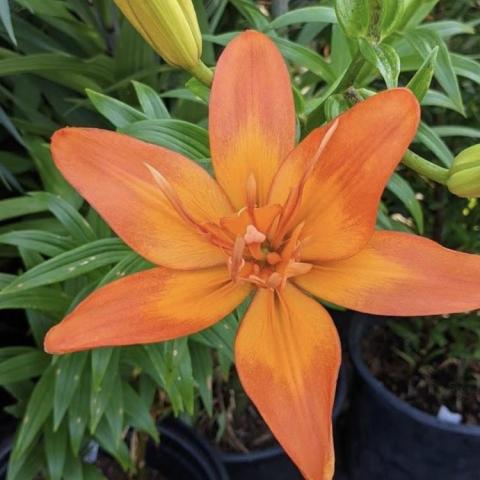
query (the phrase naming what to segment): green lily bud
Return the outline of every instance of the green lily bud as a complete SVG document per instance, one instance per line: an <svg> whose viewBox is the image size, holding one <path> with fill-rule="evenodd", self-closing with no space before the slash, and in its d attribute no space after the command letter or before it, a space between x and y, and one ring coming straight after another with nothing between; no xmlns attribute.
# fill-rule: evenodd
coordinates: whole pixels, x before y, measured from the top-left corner
<svg viewBox="0 0 480 480"><path fill-rule="evenodd" d="M462 197L480 197L480 143L464 150L455 157L453 164L449 172L449 176L447 180L447 186L450 191L456 195Z"/></svg>
<svg viewBox="0 0 480 480"><path fill-rule="evenodd" d="M191 0L114 0L118 7L134 27L161 57L169 64L188 70L193 70L198 66L202 52L202 43L201 34L194 8Z"/></svg>

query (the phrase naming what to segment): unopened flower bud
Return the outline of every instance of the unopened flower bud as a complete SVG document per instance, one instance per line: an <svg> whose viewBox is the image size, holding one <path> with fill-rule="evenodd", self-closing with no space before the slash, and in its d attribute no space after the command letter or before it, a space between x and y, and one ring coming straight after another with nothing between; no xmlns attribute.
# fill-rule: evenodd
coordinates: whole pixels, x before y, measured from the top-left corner
<svg viewBox="0 0 480 480"><path fill-rule="evenodd" d="M162 58L169 64L188 70L194 69L199 63L202 51L202 39L195 11L191 0L114 0L116 4L133 26Z"/></svg>
<svg viewBox="0 0 480 480"><path fill-rule="evenodd" d="M480 143L464 150L458 155L455 158L448 177L447 184L449 190L456 195L462 197L480 197Z"/></svg>

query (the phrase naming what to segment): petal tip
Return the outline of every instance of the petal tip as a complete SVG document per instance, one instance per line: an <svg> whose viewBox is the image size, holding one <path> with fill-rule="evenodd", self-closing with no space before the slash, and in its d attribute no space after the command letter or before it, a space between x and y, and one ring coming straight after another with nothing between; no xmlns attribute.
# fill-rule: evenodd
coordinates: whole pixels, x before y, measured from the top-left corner
<svg viewBox="0 0 480 480"><path fill-rule="evenodd" d="M53 328L49 329L44 339L44 351L47 353L52 355L62 353L56 344L57 343L55 338L56 334L55 335L55 330L57 330L57 327L51 327Z"/></svg>
<svg viewBox="0 0 480 480"><path fill-rule="evenodd" d="M404 102L410 103L412 108L415 112L418 117L420 117L421 109L420 104L417 98L414 94L409 88L403 87L400 87L385 91L387 94L394 95L400 100L400 99Z"/></svg>

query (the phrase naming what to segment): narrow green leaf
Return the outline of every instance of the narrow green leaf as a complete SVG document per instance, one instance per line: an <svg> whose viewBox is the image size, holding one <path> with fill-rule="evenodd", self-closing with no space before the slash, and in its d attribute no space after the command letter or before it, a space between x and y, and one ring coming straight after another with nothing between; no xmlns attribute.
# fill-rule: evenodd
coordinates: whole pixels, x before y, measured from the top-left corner
<svg viewBox="0 0 480 480"><path fill-rule="evenodd" d="M106 417L115 442L114 447L118 448L123 439L122 434L124 426L124 408L123 391L125 383L122 382L118 375L115 379L115 384L112 388L114 393L110 398L105 410L105 415Z"/></svg>
<svg viewBox="0 0 480 480"><path fill-rule="evenodd" d="M104 276L100 282L97 287L98 288L111 282L119 279L127 275L141 271L146 269L152 265L148 261L144 259L134 252L128 254L119 262ZM100 352L103 350L97 349L93 352Z"/></svg>
<svg viewBox="0 0 480 480"><path fill-rule="evenodd" d="M86 92L89 98L97 110L112 123L115 127L119 128L126 127L132 123L147 119L146 115L140 111L121 101L103 94L87 89Z"/></svg>
<svg viewBox="0 0 480 480"><path fill-rule="evenodd" d="M57 219L62 224L78 245L96 240L97 238L93 230L90 225L82 215L77 210L73 205L63 198L44 192L46 193L39 193L34 195L37 200L40 196L47 201L48 208Z"/></svg>
<svg viewBox="0 0 480 480"><path fill-rule="evenodd" d="M265 16L259 9L257 5L251 0L229 0L246 20L248 21L251 26L255 27L255 29L261 30L265 28L268 24L268 20Z"/></svg>
<svg viewBox="0 0 480 480"><path fill-rule="evenodd" d="M405 10L405 0L336 0L335 5L335 10L339 23L348 36L355 38L367 38L377 43L398 29Z"/></svg>
<svg viewBox="0 0 480 480"><path fill-rule="evenodd" d="M238 326L238 322L234 314L230 314L221 321L211 327L189 337L193 340L204 344L213 348L217 349L229 358L233 360L233 344Z"/></svg>
<svg viewBox="0 0 480 480"><path fill-rule="evenodd" d="M337 23L337 19L334 8L323 6L313 6L311 7L307 7L295 9L277 17L269 24L268 29L279 29L290 25L304 23L322 23L335 24Z"/></svg>
<svg viewBox="0 0 480 480"><path fill-rule="evenodd" d="M25 139L26 146L33 160L35 166L42 180L43 186L47 191L60 196L67 201L76 205L80 205L82 201L79 195L65 179L60 172L54 163L50 151L50 146L43 139L36 137L27 137Z"/></svg>
<svg viewBox="0 0 480 480"><path fill-rule="evenodd" d="M480 63L472 58L457 54L451 54L452 63L456 74L462 76L471 80L480 85Z"/></svg>
<svg viewBox="0 0 480 480"><path fill-rule="evenodd" d="M118 262L130 251L119 239L113 238L100 240L86 244L52 258L33 268L18 277L10 284L6 287L0 295L0 299L3 294L21 291L62 281L79 276L106 265Z"/></svg>
<svg viewBox="0 0 480 480"><path fill-rule="evenodd" d="M424 144L427 148L435 154L438 158L446 167L450 167L453 161L453 154L445 143L435 132L433 129L423 122L421 122L417 132L417 140Z"/></svg>
<svg viewBox="0 0 480 480"><path fill-rule="evenodd" d="M72 401L72 399L80 383L84 367L88 356L88 352L78 352L60 357L55 364L55 378L54 403L54 430L58 428L64 416Z"/></svg>
<svg viewBox="0 0 480 480"><path fill-rule="evenodd" d="M157 94L153 88L145 84L133 80L133 85L140 104L144 113L148 119L170 119L170 114L161 97Z"/></svg>
<svg viewBox="0 0 480 480"><path fill-rule="evenodd" d="M178 152L194 160L201 160L210 157L208 135L207 130L199 126L184 121L169 119L167 120L149 120L133 123L121 129L122 132L148 142L156 144Z"/></svg>
<svg viewBox="0 0 480 480"><path fill-rule="evenodd" d="M303 66L330 84L336 80L336 76L328 62L320 55L311 49L307 48L283 38L277 37L272 38L284 56L293 63Z"/></svg>
<svg viewBox="0 0 480 480"><path fill-rule="evenodd" d="M207 105L209 101L210 89L193 76L192 78L187 81L185 85L187 89L191 91L193 95L199 98Z"/></svg>
<svg viewBox="0 0 480 480"><path fill-rule="evenodd" d="M387 186L388 190L390 190L404 205L412 216L416 224L418 232L422 235L424 232L424 220L423 211L419 201L417 199L414 192L409 183L396 173L394 173L391 178Z"/></svg>
<svg viewBox="0 0 480 480"><path fill-rule="evenodd" d="M4 58L0 60L0 76L6 76L17 75L23 73L51 74L54 82L56 78L60 81L60 76L76 75L77 81L80 76L85 76L81 79L91 77L96 82L103 84L112 82L112 76L111 67L107 57L101 58L100 56L89 61L85 61L81 59L61 53L38 53L40 54L22 55L12 55L8 58Z"/></svg>
<svg viewBox="0 0 480 480"><path fill-rule="evenodd" d="M9 0L0 0L0 19L9 37L11 42L16 46L17 42L13 28L11 18L11 14L10 9Z"/></svg>
<svg viewBox="0 0 480 480"><path fill-rule="evenodd" d="M0 360L0 385L5 385L21 381L35 377L43 373L50 363L50 357L40 350L34 350L16 355L4 360Z"/></svg>
<svg viewBox="0 0 480 480"><path fill-rule="evenodd" d="M92 350L91 355L92 384L92 390L97 391L100 387L108 368L114 349L112 348L100 348Z"/></svg>
<svg viewBox="0 0 480 480"><path fill-rule="evenodd" d="M12 453L12 458L17 459L21 457L32 443L36 437L52 410L53 405L52 398L52 394L54 386L54 371L51 366L44 373L36 385L28 402L25 415L22 420Z"/></svg>
<svg viewBox="0 0 480 480"><path fill-rule="evenodd" d="M0 244L5 244L28 249L50 257L53 257L62 253L75 247L73 243L69 238L40 230L23 230L19 231L13 231L6 233L0 235Z"/></svg>
<svg viewBox="0 0 480 480"><path fill-rule="evenodd" d="M477 139L480 138L480 129L471 128L459 125L446 125L444 126L432 127L432 130L440 137L464 137L473 138Z"/></svg>
<svg viewBox="0 0 480 480"><path fill-rule="evenodd" d="M209 416L212 416L213 410L213 397L212 390L213 368L213 363L212 354L210 348L195 342L191 342L189 345L193 371L193 378L195 379L202 402Z"/></svg>
<svg viewBox="0 0 480 480"><path fill-rule="evenodd" d="M129 22L124 19L120 24L120 32L116 39L116 47L114 51L114 70L116 78L120 79L124 79L139 72L144 71L154 66L157 62L157 57L154 51Z"/></svg>
<svg viewBox="0 0 480 480"><path fill-rule="evenodd" d="M0 310L5 309L30 309L61 314L65 313L71 300L65 293L53 288L44 287L42 288L37 288L26 291L22 291L0 292Z"/></svg>
<svg viewBox="0 0 480 480"><path fill-rule="evenodd" d="M400 59L394 48L386 43L380 44L375 44L363 39L359 39L359 45L361 53L367 61L376 67L382 76L388 88L394 88L398 86L398 79L400 71Z"/></svg>
<svg viewBox="0 0 480 480"><path fill-rule="evenodd" d="M133 388L127 383L123 384L124 400L125 413L127 414L127 423L137 429L149 434L157 443L159 441L158 432L153 418L150 413L149 406L146 405L143 400Z"/></svg>
<svg viewBox="0 0 480 480"><path fill-rule="evenodd" d="M415 95L419 101L422 101L427 93L431 83L435 69L437 56L439 48L435 46L431 51L421 66L409 82L407 86Z"/></svg>
<svg viewBox="0 0 480 480"><path fill-rule="evenodd" d="M95 430L95 436L102 448L117 460L124 470L131 469L133 465L130 457L128 448L124 442L120 442L117 447L114 436L105 417Z"/></svg>
<svg viewBox="0 0 480 480"><path fill-rule="evenodd" d="M73 457L70 455L68 455L65 462L64 474L64 478L70 480L84 480L83 473L82 463L79 457Z"/></svg>
<svg viewBox="0 0 480 480"><path fill-rule="evenodd" d="M424 59L428 57L434 48L438 46L438 51L435 72L435 77L456 106L459 113L464 114L464 106L457 78L452 62L451 56L447 46L443 40L434 32L417 28L416 30L408 32L405 37L416 50L421 54Z"/></svg>
<svg viewBox="0 0 480 480"><path fill-rule="evenodd" d="M424 24L419 28L430 30L438 34L441 38L445 39L449 39L453 36L461 34L474 34L475 30L473 26L466 23L454 20L444 20L440 21L428 22Z"/></svg>
<svg viewBox="0 0 480 480"><path fill-rule="evenodd" d="M37 478L38 473L42 470L44 462L44 454L42 446L38 443L24 455L19 458L9 458L7 476L7 480L24 480Z"/></svg>
<svg viewBox="0 0 480 480"><path fill-rule="evenodd" d="M10 118L2 107L0 105L0 123L20 145L25 146L24 140Z"/></svg>
<svg viewBox="0 0 480 480"><path fill-rule="evenodd" d="M422 106L436 106L452 110L452 111L459 112L457 107L448 96L441 92L436 90L429 89L426 94L422 101Z"/></svg>
<svg viewBox="0 0 480 480"><path fill-rule="evenodd" d="M47 201L45 200L39 199L39 201L33 200L31 196L23 196L25 197L20 197L3 200L0 201L0 221L8 220L9 219L26 215L43 212L48 210Z"/></svg>
<svg viewBox="0 0 480 480"><path fill-rule="evenodd" d="M86 370L81 377L80 385L73 397L68 410L68 426L70 439L70 443L73 455L76 457L80 449L89 417L90 387L91 379L88 370Z"/></svg>
<svg viewBox="0 0 480 480"><path fill-rule="evenodd" d="M48 471L50 480L62 480L65 463L68 442L67 433L67 428L66 423L62 423L60 427L55 432L53 429L51 423L46 423L44 430L44 445Z"/></svg>
<svg viewBox="0 0 480 480"><path fill-rule="evenodd" d="M412 28L420 24L430 13L438 2L440 0L409 0L406 4L405 12L402 21L402 25Z"/></svg>
<svg viewBox="0 0 480 480"><path fill-rule="evenodd" d="M99 387L91 390L90 403L90 414L89 429L91 433L94 433L99 423L103 416L108 403L114 391L115 381L116 378L119 374L118 368L119 368L119 349L114 349L114 350L107 368L109 374L104 376L103 380Z"/></svg>

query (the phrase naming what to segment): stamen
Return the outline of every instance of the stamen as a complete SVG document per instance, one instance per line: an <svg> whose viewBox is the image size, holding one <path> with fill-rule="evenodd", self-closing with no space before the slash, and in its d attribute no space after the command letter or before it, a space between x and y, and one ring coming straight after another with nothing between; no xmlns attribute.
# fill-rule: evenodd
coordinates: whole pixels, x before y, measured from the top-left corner
<svg viewBox="0 0 480 480"><path fill-rule="evenodd" d="M299 238L305 224L306 223L302 222L296 226L293 232L286 245L282 251L281 256L283 260L287 260L293 257L295 252L297 249L299 242Z"/></svg>
<svg viewBox="0 0 480 480"><path fill-rule="evenodd" d="M291 223L300 208L303 192L305 185L335 132L339 124L339 119L336 119L328 129L323 138L315 154L307 164L305 168L302 176L299 182L296 186L292 187L286 201L282 212L273 243L273 245L276 249L280 245L284 237L291 227Z"/></svg>
<svg viewBox="0 0 480 480"><path fill-rule="evenodd" d="M148 163L144 162L144 164L148 169L162 192L170 203L171 205L184 221L192 225L197 229L204 233L203 229L201 227L195 220L186 210L177 194L171 185L165 177L157 170Z"/></svg>
<svg viewBox="0 0 480 480"><path fill-rule="evenodd" d="M281 274L277 272L273 272L267 280L266 284L268 288L274 289L279 287L283 282L283 279Z"/></svg>
<svg viewBox="0 0 480 480"><path fill-rule="evenodd" d="M301 183L304 183L311 174L313 170L317 164L320 158L334 134L339 124L339 119L337 118L328 129L319 146L315 154L307 165L304 172L303 178Z"/></svg>
<svg viewBox="0 0 480 480"><path fill-rule="evenodd" d="M254 225L250 224L249 224L246 229L246 233L245 233L244 237L243 237L247 245L249 245L255 243L263 243L266 239L266 235L258 230Z"/></svg>
<svg viewBox="0 0 480 480"><path fill-rule="evenodd" d="M229 266L230 274L233 280L237 280L239 274L241 270L245 264L245 260L243 259L243 255L245 247L245 240L241 237L237 237L234 244L232 255L229 260Z"/></svg>
<svg viewBox="0 0 480 480"><path fill-rule="evenodd" d="M247 280L252 283L260 287L265 287L265 280L264 280L260 277L252 274L248 276Z"/></svg>
<svg viewBox="0 0 480 480"><path fill-rule="evenodd" d="M305 274L309 272L310 272L313 267L313 265L308 263L300 262L290 262L285 271L285 277L288 278L296 276Z"/></svg>

